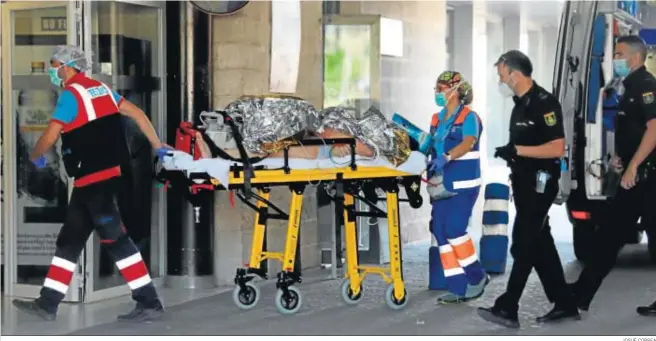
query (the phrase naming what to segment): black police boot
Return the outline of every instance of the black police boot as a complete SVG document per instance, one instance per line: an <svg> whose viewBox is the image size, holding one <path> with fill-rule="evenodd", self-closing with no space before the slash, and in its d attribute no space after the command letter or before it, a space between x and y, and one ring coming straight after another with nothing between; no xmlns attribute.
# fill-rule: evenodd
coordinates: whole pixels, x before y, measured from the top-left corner
<svg viewBox="0 0 656 341"><path fill-rule="evenodd" d="M516 329L520 327L518 319L517 312L513 313L496 307L486 308L479 307L477 311L480 317L489 322L509 328L514 328Z"/></svg>
<svg viewBox="0 0 656 341"><path fill-rule="evenodd" d="M143 322L156 320L162 317L165 311L163 307L159 301L155 308L145 308L141 303L137 303L135 308L130 312L126 314L117 316L117 320L123 322Z"/></svg>
<svg viewBox="0 0 656 341"><path fill-rule="evenodd" d="M648 306L641 306L637 308L637 312L639 315L648 316L656 316L656 300L655 302Z"/></svg>
<svg viewBox="0 0 656 341"><path fill-rule="evenodd" d="M551 311L544 315L536 318L537 323L552 323L570 320L580 320L581 317L577 308L575 307L566 308L562 308L556 305Z"/></svg>
<svg viewBox="0 0 656 341"><path fill-rule="evenodd" d="M51 309L47 309L43 303L38 299L30 301L25 301L16 299L12 301L13 304L18 310L31 315L37 316L47 321L52 321L56 319L56 310Z"/></svg>
<svg viewBox="0 0 656 341"><path fill-rule="evenodd" d="M578 291L578 287L576 282L572 283L568 283L568 287L574 298L576 305L577 306L579 310L588 312L587 311L589 310L590 302L589 301L582 298Z"/></svg>

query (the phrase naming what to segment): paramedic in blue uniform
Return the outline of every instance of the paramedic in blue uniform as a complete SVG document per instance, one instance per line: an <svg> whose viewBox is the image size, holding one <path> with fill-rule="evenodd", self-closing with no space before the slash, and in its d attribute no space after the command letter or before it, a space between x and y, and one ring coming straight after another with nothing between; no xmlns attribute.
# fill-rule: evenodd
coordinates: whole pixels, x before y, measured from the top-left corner
<svg viewBox="0 0 656 341"><path fill-rule="evenodd" d="M30 157L33 163L41 169L47 163L43 153L51 149L61 134L62 142L62 156L67 173L74 179L74 188L71 195L64 223L56 240L56 250L38 298L30 301L14 300L13 304L20 310L40 317L46 320L54 320L60 303L68 291L72 277L76 269L78 258L91 233L95 230L103 247L109 252L132 292L132 298L137 302L135 310L117 318L122 321L145 321L160 317L164 310L141 254L126 232L116 203L117 181L121 175L120 165L130 157L120 115L132 118L160 156L169 148L161 143L151 123L142 111L101 82L88 78L84 72L90 70L90 62L79 48L74 46L57 46L51 56L49 73L51 82L56 86L63 88L50 122L37 143Z"/></svg>
<svg viewBox="0 0 656 341"><path fill-rule="evenodd" d="M467 105L471 103L473 96L471 85L465 82L461 74L453 71L445 71L438 78L435 89L435 102L442 110L433 116L430 132L433 137L433 144L429 166L429 180L434 172L440 172L443 176L444 189L456 195L432 201L431 231L437 240L448 293L438 298L438 303L455 303L467 301L481 296L488 281L487 276L478 259L474 245L467 231L469 220L481 186L479 143L482 126L480 119Z"/></svg>
<svg viewBox="0 0 656 341"><path fill-rule="evenodd" d="M577 281L572 286L580 310L587 310L596 292L604 279L610 272L615 263L617 256L625 243L627 233L635 233L633 227L640 216L648 229L655 225L653 214L656 201L656 119L656 80L652 74L648 72L645 66L647 47L640 37L634 36L619 37L616 43L613 64L615 74L623 78L624 92L621 97L616 118L615 145L616 154L611 163L618 171L623 173L621 183L610 203L610 207L607 211L608 216L600 220L599 230L595 234L594 248ZM638 314L656 316L656 301L650 305L637 308Z"/></svg>
<svg viewBox="0 0 656 341"><path fill-rule="evenodd" d="M564 277L564 271L547 222L548 212L559 192L560 158L564 155L565 139L561 106L556 98L531 79L533 68L528 57L520 51L512 50L502 55L495 64L499 77L500 92L505 96L513 98L515 105L512 111L510 121L510 140L508 144L496 149L495 157L500 157L507 162L511 170L511 178L516 214L512 234L512 244L510 250L513 259L513 263L507 286L506 292L499 297L491 308L479 308L479 315L486 320L511 328L519 328L518 304L532 269L535 268L550 302L555 303L554 308L547 314L537 318L537 322L551 322L567 319L578 319L580 316Z"/></svg>

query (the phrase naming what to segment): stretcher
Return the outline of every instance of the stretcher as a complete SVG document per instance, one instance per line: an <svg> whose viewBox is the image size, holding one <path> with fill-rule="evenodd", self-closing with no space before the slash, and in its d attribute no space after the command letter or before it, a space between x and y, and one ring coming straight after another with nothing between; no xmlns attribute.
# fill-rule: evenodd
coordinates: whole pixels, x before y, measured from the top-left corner
<svg viewBox="0 0 656 341"><path fill-rule="evenodd" d="M341 287L341 296L347 304L357 304L363 296L362 282L368 274L380 275L387 284L384 299L389 307L396 310L405 307L408 302L408 295L403 282L399 208L399 202L408 202L413 209L422 206L422 198L420 194L421 174L425 168L425 156L417 151L402 166L396 167L385 161L370 161L358 160L355 154L355 139L348 138L301 141L305 146L323 144L344 144L351 147L351 156L331 161L332 165L314 160L290 159L286 148L283 158L249 159L242 146L238 130L228 115L224 113L224 118L233 128L233 133L242 157L238 159L199 159L194 132L203 128L194 128L188 123L182 123L176 134L176 150L161 160L161 170L157 172L157 180L169 186L188 187L187 198L194 207L200 207L200 193L221 190L231 191L243 202L255 211L254 228L249 263L243 268L237 268L233 293L234 303L241 309L250 309L256 306L260 298L259 288L253 281L256 277L268 279L264 261L275 260L282 263L282 269L277 276L275 304L278 311L283 314L292 314L298 311L302 304L302 294L295 284L303 282L296 263L304 191L309 183L323 182L335 204L335 218L337 228L344 227L346 259L345 280ZM362 266L358 261L356 218L360 216L388 219L390 262L388 267ZM287 220L286 240L283 252L275 252L264 250L267 222L272 219ZM270 201L270 188L287 186L292 194L287 213ZM372 209L368 212L356 211L355 199L359 199ZM405 188L406 198L399 198L399 187ZM379 201L386 202L387 211L376 206ZM386 195L380 198L376 190L382 190ZM209 144L211 140L202 134L204 140Z"/></svg>

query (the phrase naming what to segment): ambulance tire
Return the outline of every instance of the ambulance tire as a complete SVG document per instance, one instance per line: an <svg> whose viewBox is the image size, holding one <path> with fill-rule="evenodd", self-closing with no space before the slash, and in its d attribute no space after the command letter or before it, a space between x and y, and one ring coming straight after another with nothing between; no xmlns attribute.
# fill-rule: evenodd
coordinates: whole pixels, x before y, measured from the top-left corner
<svg viewBox="0 0 656 341"><path fill-rule="evenodd" d="M577 259L581 262L585 263L593 247L593 238L595 231L595 225L593 221L586 220L588 221L577 221L573 222L573 240L574 252Z"/></svg>

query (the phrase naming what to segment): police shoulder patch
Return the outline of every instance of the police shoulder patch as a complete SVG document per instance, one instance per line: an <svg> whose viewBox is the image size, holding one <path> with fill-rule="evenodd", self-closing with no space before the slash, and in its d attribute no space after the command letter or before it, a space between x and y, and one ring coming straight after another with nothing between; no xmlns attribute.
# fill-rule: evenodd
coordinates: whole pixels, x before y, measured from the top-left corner
<svg viewBox="0 0 656 341"><path fill-rule="evenodd" d="M547 126L555 126L557 122L557 118L556 117L555 112L550 112L544 115L544 120Z"/></svg>
<svg viewBox="0 0 656 341"><path fill-rule="evenodd" d="M642 94L643 102L646 104L650 104L654 102L654 93L652 92L646 92Z"/></svg>

